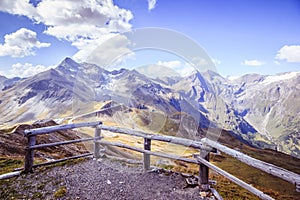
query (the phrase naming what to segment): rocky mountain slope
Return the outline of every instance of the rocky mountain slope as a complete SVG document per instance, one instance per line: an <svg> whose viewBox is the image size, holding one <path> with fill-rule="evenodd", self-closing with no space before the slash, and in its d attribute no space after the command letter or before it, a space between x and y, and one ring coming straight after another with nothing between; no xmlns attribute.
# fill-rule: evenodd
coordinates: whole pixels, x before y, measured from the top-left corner
<svg viewBox="0 0 300 200"><path fill-rule="evenodd" d="M10 78L6 78L5 76L1 76L0 74L0 90L5 90L11 87L19 81L22 79L18 77Z"/></svg>
<svg viewBox="0 0 300 200"><path fill-rule="evenodd" d="M173 88L177 91L186 99L190 102L194 102L196 107L199 112L208 117L209 121L223 129L232 131L236 136L241 138L252 142L252 138L257 134L257 131L241 116L236 113L232 105L228 104L219 94L219 90L218 85L216 85L205 77L205 74L211 73L212 74L214 72L207 72L204 74L200 74L199 72L196 72L190 76L186 77L174 84ZM220 83L224 81L222 77L219 75Z"/></svg>
<svg viewBox="0 0 300 200"><path fill-rule="evenodd" d="M300 137L299 131L300 131L299 115L300 111L300 72L292 72L282 74L270 76L257 75L257 74L246 75L234 80L228 80L224 79L220 82L220 75L211 76L207 76L209 79L217 88L218 93L226 103L232 107L236 115L241 117L251 125L253 129L260 133L253 140L263 142L264 146L267 143L275 147L275 149L288 153L295 156L300 156L300 145L299 141Z"/></svg>
<svg viewBox="0 0 300 200"><path fill-rule="evenodd" d="M1 76L0 74L0 89L2 90L4 88L5 84L5 82L9 79L4 76Z"/></svg>
<svg viewBox="0 0 300 200"><path fill-rule="evenodd" d="M0 93L0 125L4 125L50 118L69 118L98 110L108 101L121 105L122 109L110 116L114 120L121 122L132 120L136 123L136 117L131 116L138 114L144 128L151 129L156 132L168 131L172 132L177 131L179 136L196 135L199 127L203 130L217 127L230 131L235 137L248 142L254 146L265 148L270 148L285 152L297 157L300 157L299 132L299 117L300 107L299 103L300 73L294 72L275 76L247 75L234 80L227 79L212 71L202 73L196 72L187 77L172 76L168 77L149 77L140 73L150 70L146 68L134 70L123 69L110 71L89 63L78 63L67 57L54 69L49 70L28 78L16 81ZM1 77L0 85L4 83L8 79ZM175 129L172 124L182 124ZM141 110L132 112L132 109Z"/></svg>

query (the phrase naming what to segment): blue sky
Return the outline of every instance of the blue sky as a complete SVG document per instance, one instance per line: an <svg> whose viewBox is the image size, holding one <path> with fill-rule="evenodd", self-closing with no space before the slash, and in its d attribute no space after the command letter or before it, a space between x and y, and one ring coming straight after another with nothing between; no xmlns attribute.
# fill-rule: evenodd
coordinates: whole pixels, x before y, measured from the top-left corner
<svg viewBox="0 0 300 200"><path fill-rule="evenodd" d="M217 71L224 76L237 76L249 73L270 74L293 71L300 71L300 0L294 0L194 0L175 0L171 1L163 0L117 0L113 1L79 0L75 1L67 0L50 0L36 1L18 0L14 1L2 0L0 4L0 74L8 76L30 76L36 72L45 70L56 65L67 56L82 61L91 51L95 47L94 42L100 43L120 32L129 31L136 28L153 27L167 28L181 33L195 41L203 47L216 64ZM136 52L135 58L121 64L141 66L141 65L163 63L168 66L177 68L186 66L184 61L176 56L157 52L146 51Z"/></svg>

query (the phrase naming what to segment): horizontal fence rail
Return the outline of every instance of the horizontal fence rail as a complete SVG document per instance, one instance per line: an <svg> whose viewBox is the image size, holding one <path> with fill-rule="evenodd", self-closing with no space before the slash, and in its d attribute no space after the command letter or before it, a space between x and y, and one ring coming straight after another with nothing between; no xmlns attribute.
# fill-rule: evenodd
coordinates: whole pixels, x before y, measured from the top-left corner
<svg viewBox="0 0 300 200"><path fill-rule="evenodd" d="M140 131L117 127L102 125L102 122L87 122L85 123L81 123L61 125L45 127L27 130L24 131L24 136L28 138L28 145L26 149L24 168L20 168L17 170L23 170L27 173L32 171L32 168L55 163L71 159L89 156L93 155L94 158L100 158L100 145L109 145L127 149L143 153L143 165L145 170L150 170L150 155L155 156L182 161L190 163L194 163L199 165L199 186L201 191L206 191L211 190L219 200L223 198L211 187L210 189L208 177L209 168L215 171L261 198L267 200L272 200L273 198L252 186L216 166L209 162L209 153L218 150L231 156L248 165L256 168L285 180L295 185L299 193L300 175L268 163L264 162L232 149L214 141L204 138L197 141L184 138L155 134L152 134ZM94 152L61 159L35 165L33 165L34 154L34 150L41 148L75 143L76 142L94 141ZM73 140L36 145L36 138L38 135L51 133L57 131L72 129L82 127L91 127L95 128L94 138L84 138ZM194 158L187 158L174 155L151 151L151 141L153 140L175 144L194 148L200 150L200 155L194 155ZM117 142L113 142L102 140L101 131L102 130L144 138L144 149ZM12 175L8 175L3 177L8 177Z"/></svg>
<svg viewBox="0 0 300 200"><path fill-rule="evenodd" d="M196 141L183 138L174 137L172 136L156 135L134 130L126 129L117 127L107 126L102 125L101 128L108 131L140 137L148 139L166 142L195 148L200 149L205 149L207 145L231 156L246 164L275 176L276 176L289 182L296 185L300 185L300 175L274 165L251 157L245 154L225 146L221 144L206 138L201 139L200 141Z"/></svg>
<svg viewBox="0 0 300 200"><path fill-rule="evenodd" d="M76 143L88 141L97 140L104 138L102 137L95 137L91 138L85 138L73 140L66 141L60 142L51 143L45 144L41 144L28 147L25 149L38 149L48 147L63 145Z"/></svg>
<svg viewBox="0 0 300 200"><path fill-rule="evenodd" d="M117 127L109 126L102 125L101 128L102 130L106 130L112 132L124 134L133 136L140 137L147 139L154 140L171 143L180 145L188 147L192 147L195 148L200 149L204 148L203 143L200 141L191 140L189 139L176 137L163 135L151 134L145 132L122 128Z"/></svg>
<svg viewBox="0 0 300 200"><path fill-rule="evenodd" d="M100 140L102 137L99 135L92 138L84 138L73 140L64 141L45 144L42 144L36 145L36 137L39 135L52 133L56 131L59 131L71 129L85 127L94 127L96 131L100 132L99 131L99 125L103 124L101 123L103 122L83 122L85 123L68 124L60 125L45 127L38 128L26 130L24 132L24 136L28 138L28 144L24 151L26 151L25 156L24 168L23 169L25 173L32 172L33 168L35 167L52 164L59 162L61 162L66 160L89 156L93 154L89 154L91 153L70 157L61 159L44 163L40 164L34 165L34 150L47 147L63 145L81 142L89 141L93 140L94 141Z"/></svg>
<svg viewBox="0 0 300 200"><path fill-rule="evenodd" d="M209 138L204 138L199 141L192 140L170 136L150 134L145 132L122 128L102 125L102 130L106 130L112 132L130 135L147 139L161 141L196 148L202 150L209 150L213 148L223 152L233 157L246 164L280 178L285 180L295 185L296 187L296 191L300 192L298 189L300 184L300 175L274 165L264 162L232 149L227 147L223 145L208 139ZM220 169L220 174L224 175L224 171L229 179L256 195L263 199L269 200L273 198L255 188L249 184L246 183L237 178L214 165L210 163L206 160L202 157L202 161L204 160L207 162L205 163L201 162L198 158L196 163L201 163L207 166L206 163L208 163L214 166L214 170ZM117 143L111 143L111 145L129 149L137 151L145 154L146 153L150 155L159 156L160 153L156 152L153 154L146 150L140 151L140 149L129 147L128 145ZM169 158L183 161L193 163L191 159L176 157L169 157ZM105 144L103 143L109 144L101 140L99 143ZM203 176L203 174L200 174L200 178ZM160 157L166 157L165 155ZM212 148L208 148L208 146ZM239 180L240 182L236 181Z"/></svg>
<svg viewBox="0 0 300 200"><path fill-rule="evenodd" d="M44 163L35 164L31 167L33 168L37 168L38 167L50 165L55 164L60 162L64 162L64 161L76 159L86 157L92 156L94 154L92 153L86 153L84 154L78 155L65 158L55 160L46 162ZM21 171L25 169L24 167L22 168L17 168L13 171Z"/></svg>
<svg viewBox="0 0 300 200"><path fill-rule="evenodd" d="M264 162L260 160L253 158L245 154L225 146L213 141L206 138L201 139L201 141L205 144L217 149L220 151L225 153L248 165L261 170L275 176L285 180L295 185L300 185L300 175L269 163Z"/></svg>
<svg viewBox="0 0 300 200"><path fill-rule="evenodd" d="M131 150L155 156L171 159L178 160L190 163L198 164L200 162L198 162L194 159L186 158L175 155L162 153L158 152L155 152L138 148L128 145L121 143L115 142L111 142L102 140L97 142L97 143L104 145L108 145L115 146L128 149Z"/></svg>
<svg viewBox="0 0 300 200"><path fill-rule="evenodd" d="M64 130L77 128L84 127L94 127L102 124L102 122L86 122L84 123L80 123L68 124L52 126L39 128L31 129L23 131L25 136L35 135L46 134L52 132Z"/></svg>
<svg viewBox="0 0 300 200"><path fill-rule="evenodd" d="M232 175L225 171L210 163L198 155L194 155L195 159L186 158L175 155L173 155L157 152L153 152L146 150L134 147L121 143L105 141L100 141L96 142L103 145L108 145L115 146L128 149L142 153L144 153L155 156L171 159L182 161L190 163L198 164L202 163L230 180L244 188L263 199L270 200L274 200L273 198L267 195L261 191L250 185Z"/></svg>
<svg viewBox="0 0 300 200"><path fill-rule="evenodd" d="M234 176L218 167L214 165L202 158L197 155L193 156L201 163L205 165L213 170L227 178L238 185L246 189L252 193L256 195L262 199L270 200L274 200L273 198L267 195L261 191L257 189L249 184L248 184Z"/></svg>
<svg viewBox="0 0 300 200"><path fill-rule="evenodd" d="M21 174L21 171L16 171L12 172L0 175L0 180L4 179L8 179L13 177L18 176Z"/></svg>
<svg viewBox="0 0 300 200"><path fill-rule="evenodd" d="M208 163L216 168L213 170L218 170L219 169L219 173L224 176L225 174L232 181L254 194L258 196L262 199L269 200L274 200L273 198L252 186L240 180L232 175L217 167L213 165L203 158L208 159L209 153L208 149L204 143L200 141L197 141L181 138L171 136L157 135L147 133L133 130L116 127L106 126L102 125L101 128L108 131L140 137L150 140L164 141L170 143L177 144L189 147L193 147L202 150L206 151L206 153L202 159L206 161L206 163L201 162L200 159L196 160L188 158L184 158L174 155L166 154L158 152L152 152L148 150L144 150L121 143L111 142L101 140L96 143L115 146L132 150L142 153L145 155L152 155L172 159L178 160L190 163L200 164L200 176L199 175L200 181L199 186L206 191L210 189L208 183L209 182L208 177L208 168L210 167L205 164ZM145 163L145 158L144 160L144 166L148 166L149 164ZM204 164L205 166L201 167L201 164Z"/></svg>

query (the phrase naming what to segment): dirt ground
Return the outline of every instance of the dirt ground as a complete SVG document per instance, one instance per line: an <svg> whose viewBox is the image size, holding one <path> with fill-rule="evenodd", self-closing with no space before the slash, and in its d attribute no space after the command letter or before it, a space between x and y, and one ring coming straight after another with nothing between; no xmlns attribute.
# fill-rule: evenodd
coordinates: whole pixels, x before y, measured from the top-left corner
<svg viewBox="0 0 300 200"><path fill-rule="evenodd" d="M103 158L98 160L89 159L76 164L36 169L33 174L23 175L7 180L1 181L0 188L0 199L52 199L73 200L77 199L122 200L145 200L149 199L154 200L200 199L198 188L186 188L185 178L179 174L175 173L168 174L155 172L145 172L140 165L126 163L122 161L107 159L109 158Z"/></svg>

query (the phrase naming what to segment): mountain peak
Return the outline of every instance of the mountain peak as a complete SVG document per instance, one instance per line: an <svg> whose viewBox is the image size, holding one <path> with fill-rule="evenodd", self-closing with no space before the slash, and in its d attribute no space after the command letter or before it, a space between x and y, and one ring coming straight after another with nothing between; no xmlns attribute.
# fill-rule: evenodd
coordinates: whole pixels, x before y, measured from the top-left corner
<svg viewBox="0 0 300 200"><path fill-rule="evenodd" d="M58 66L57 68L58 70L63 72L64 73L77 72L79 68L80 64L76 62L72 59L68 57L66 57Z"/></svg>
<svg viewBox="0 0 300 200"><path fill-rule="evenodd" d="M61 62L75 62L72 58L68 57L67 57Z"/></svg>
<svg viewBox="0 0 300 200"><path fill-rule="evenodd" d="M75 66L79 66L79 63L76 62L72 59L68 57L67 57L58 65L64 65L62 66L66 65Z"/></svg>
<svg viewBox="0 0 300 200"><path fill-rule="evenodd" d="M7 77L0 75L0 81L3 81L9 79Z"/></svg>

